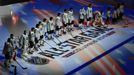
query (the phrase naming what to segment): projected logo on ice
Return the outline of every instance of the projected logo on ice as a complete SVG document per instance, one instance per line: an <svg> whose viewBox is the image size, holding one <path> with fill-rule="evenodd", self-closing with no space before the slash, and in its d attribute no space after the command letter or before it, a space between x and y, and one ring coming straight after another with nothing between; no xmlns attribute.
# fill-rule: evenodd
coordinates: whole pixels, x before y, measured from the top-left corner
<svg viewBox="0 0 134 75"><path fill-rule="evenodd" d="M38 54L33 54L31 57L26 59L26 61L32 64L39 64L41 65L46 64L50 62L49 59L56 59L58 57L63 58L67 58L77 53L82 50L83 50L89 46L94 44L99 41L104 39L109 36L115 33L115 31L111 30L114 28L107 28L102 30L94 28L90 29L87 30L87 31L80 33L77 35L73 36L71 32L70 35L72 36L70 39L70 36L67 40L63 41L60 41L62 40L58 38L58 37L53 40L51 40L57 44L57 46L54 46L47 42L45 42L46 44L47 45L51 47L48 49L44 47L39 47L39 49L37 53ZM45 58L39 57L41 56L39 55L43 56L47 57Z"/></svg>

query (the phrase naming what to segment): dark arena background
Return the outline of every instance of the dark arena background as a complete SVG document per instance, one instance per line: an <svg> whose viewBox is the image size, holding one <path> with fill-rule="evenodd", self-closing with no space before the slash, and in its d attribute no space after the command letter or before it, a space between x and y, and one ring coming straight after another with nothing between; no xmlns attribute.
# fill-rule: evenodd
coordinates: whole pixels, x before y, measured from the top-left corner
<svg viewBox="0 0 134 75"><path fill-rule="evenodd" d="M0 6L12 4L17 3L26 2L31 0L0 0Z"/></svg>
<svg viewBox="0 0 134 75"><path fill-rule="evenodd" d="M0 0L0 75L134 75L134 0ZM58 17L56 13L60 13L60 15ZM49 17L53 17L53 19L51 21Z"/></svg>

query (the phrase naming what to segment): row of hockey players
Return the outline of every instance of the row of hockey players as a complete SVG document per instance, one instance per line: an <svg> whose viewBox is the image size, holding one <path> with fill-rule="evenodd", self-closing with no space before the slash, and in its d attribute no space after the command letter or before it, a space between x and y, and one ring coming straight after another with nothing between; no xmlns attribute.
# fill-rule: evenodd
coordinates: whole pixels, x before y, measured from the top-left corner
<svg viewBox="0 0 134 75"><path fill-rule="evenodd" d="M104 16L104 14L102 10L100 10L101 16L104 20L105 19L104 23L105 21L105 24L109 25L110 24L117 24L115 23L119 22L123 20L124 12L124 4L122 3L118 3L118 4L113 7L115 8L108 7L106 13L105 11L106 15L105 14L106 18ZM92 9L93 11L92 6L90 3L88 7L86 11L85 8L80 9L80 13L79 11L80 16L79 19L80 17L79 23L82 23L86 25L93 25L93 23L95 20L96 12L94 12L93 14ZM88 22L86 24L83 22Z"/></svg>
<svg viewBox="0 0 134 75"><path fill-rule="evenodd" d="M23 57L27 56L25 54L29 53L33 53L36 50L38 50L38 47L43 46L45 41L44 40L44 36L49 40L54 38L52 37L57 37L62 35L63 34L67 34L65 33L70 32L74 30L75 23L74 22L75 18L74 17L74 13L72 8L68 9L70 10L65 9L63 14L59 13L57 14L56 18L52 17L51 17L48 19L44 18L42 22L41 20L38 24L37 23L35 29L34 27L29 30L29 32L25 30L21 36L19 37L15 37L12 33L6 42L3 50L3 54L4 54L6 59L5 61L5 65L8 66L11 61L12 60L16 60L16 52L18 48L22 51L22 52L21 56ZM92 26L96 28L104 28L106 27L105 23L103 19L102 13L101 11L97 11L93 12L92 6L90 3L86 11L84 8L80 9L79 16L79 21L78 25L77 25L80 29L88 26ZM122 12L120 17L122 17L123 13Z"/></svg>
<svg viewBox="0 0 134 75"><path fill-rule="evenodd" d="M63 14L58 13L56 19L55 17L55 21L53 17L50 17L48 21L46 18L45 18L37 24L35 28L33 26L29 32L29 33L25 30L21 36L19 37L15 37L12 33L6 42L3 50L3 54L5 55L6 61L5 59L5 64L6 66L10 64L12 60L16 60L16 52L18 48L22 51L22 55L20 56L24 57L27 52L32 53L34 49L35 50L39 50L37 48L40 46L44 45L44 34L48 39L54 39L51 37L55 37L63 35L61 34L66 34L66 32L73 30L74 22L74 15L73 10L71 7L69 10L65 9ZM87 21L90 21L92 17L92 8L89 6L87 10ZM80 13L80 25L83 22L82 17L83 14ZM98 21L97 19L96 21Z"/></svg>
<svg viewBox="0 0 134 75"><path fill-rule="evenodd" d="M54 35L56 37L61 36L62 33L66 34L66 30L65 30L67 27L71 29L71 27L73 23L74 18L73 15L73 11L71 7L69 11L65 9L63 15L63 21L62 23L61 15L62 14L58 13L56 18L55 21L53 17L48 18L50 19L48 20L45 18L37 24L35 28L33 26L29 32L26 30L24 30L23 34L19 37L15 37L12 33L10 36L7 40L4 46L3 53L5 56L5 66L8 67L12 60L16 60L16 53L18 52L16 52L18 48L20 49L22 54L21 53L21 57L25 57L26 55L24 54L30 53L34 53L32 52L39 49L37 48L44 45L44 34L48 40L53 39Z"/></svg>
<svg viewBox="0 0 134 75"><path fill-rule="evenodd" d="M124 19L123 15L124 17L124 3L119 3L115 6L114 7L113 9L110 7L107 8L106 17L106 24L114 24L123 20ZM112 10L113 10L113 11L112 12Z"/></svg>

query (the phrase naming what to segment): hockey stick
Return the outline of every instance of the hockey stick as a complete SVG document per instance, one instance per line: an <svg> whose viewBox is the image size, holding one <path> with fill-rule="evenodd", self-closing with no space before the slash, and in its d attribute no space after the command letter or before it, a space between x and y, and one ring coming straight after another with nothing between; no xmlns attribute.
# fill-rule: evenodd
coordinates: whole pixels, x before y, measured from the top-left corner
<svg viewBox="0 0 134 75"><path fill-rule="evenodd" d="M63 43L67 43L66 42L74 45L79 46L79 44L68 41L64 41Z"/></svg>
<svg viewBox="0 0 134 75"><path fill-rule="evenodd" d="M46 53L39 47L40 51L45 54L51 54L46 56L50 57L52 58L54 57L50 56L54 54ZM51 53L52 53L52 52L51 51ZM56 54L56 56L57 56L57 55Z"/></svg>
<svg viewBox="0 0 134 75"><path fill-rule="evenodd" d="M46 42L50 47L56 51L68 52L67 51L69 50L65 51L55 48L48 43ZM64 48L60 47L58 47L62 49ZM54 43L54 40L52 40L53 41ZM55 42L55 43L56 43L57 42Z"/></svg>
<svg viewBox="0 0 134 75"><path fill-rule="evenodd" d="M60 42L60 43L56 45L61 45L62 43L56 36L55 38Z"/></svg>
<svg viewBox="0 0 134 75"><path fill-rule="evenodd" d="M72 38L73 36L70 29L68 28L70 27L66 27L66 29L65 29L67 33L69 33L71 36Z"/></svg>
<svg viewBox="0 0 134 75"><path fill-rule="evenodd" d="M54 46L51 46L48 42L44 41L44 42L50 46L50 47L56 51L58 51L58 49L53 47Z"/></svg>
<svg viewBox="0 0 134 75"><path fill-rule="evenodd" d="M24 70L28 68L27 67L23 67L16 59L17 64Z"/></svg>
<svg viewBox="0 0 134 75"><path fill-rule="evenodd" d="M46 55L45 56L49 57L54 59L53 55L51 54L46 53L41 49L39 45L37 45L37 46L42 53ZM34 47L36 48L35 44ZM43 42L45 42L44 39ZM46 41L46 43L47 43L47 42ZM48 43L48 45L49 45L49 44Z"/></svg>
<svg viewBox="0 0 134 75"><path fill-rule="evenodd" d="M59 44L55 41L54 42L54 38L50 39L57 45Z"/></svg>
<svg viewBox="0 0 134 75"><path fill-rule="evenodd" d="M68 32L72 37L73 38L74 37L71 32L70 29Z"/></svg>
<svg viewBox="0 0 134 75"><path fill-rule="evenodd" d="M57 53L52 51L46 50L44 51L48 52L60 55L64 53Z"/></svg>
<svg viewBox="0 0 134 75"><path fill-rule="evenodd" d="M53 49L56 51L58 51L58 49L53 47L54 46L52 46L47 42L43 40L43 41ZM52 37L52 41L57 45L57 44L53 39Z"/></svg>
<svg viewBox="0 0 134 75"><path fill-rule="evenodd" d="M56 45L60 46L60 44L58 44L55 40L54 42L54 38L51 39ZM58 47L62 49L64 48L62 47ZM58 40L56 37L55 38ZM59 41L60 41L60 40L59 39Z"/></svg>
<svg viewBox="0 0 134 75"><path fill-rule="evenodd" d="M61 54L62 53L58 53L46 50L46 52L49 52L57 54ZM37 48L39 48L41 52L46 53L39 47Z"/></svg>
<svg viewBox="0 0 134 75"><path fill-rule="evenodd" d="M84 28L80 27L79 28L82 33L84 33L84 31L82 29Z"/></svg>
<svg viewBox="0 0 134 75"><path fill-rule="evenodd" d="M67 51L69 50L66 50L66 51L55 48L49 44L49 43L45 41L50 47L56 51L68 52ZM57 44L53 39L51 40ZM62 49L64 48L60 47L58 47Z"/></svg>
<svg viewBox="0 0 134 75"><path fill-rule="evenodd" d="M44 53L44 51L39 47L38 47L40 51Z"/></svg>
<svg viewBox="0 0 134 75"><path fill-rule="evenodd" d="M13 75L17 75L17 66L16 65L12 65L10 66L14 67L14 72L10 72L13 73Z"/></svg>

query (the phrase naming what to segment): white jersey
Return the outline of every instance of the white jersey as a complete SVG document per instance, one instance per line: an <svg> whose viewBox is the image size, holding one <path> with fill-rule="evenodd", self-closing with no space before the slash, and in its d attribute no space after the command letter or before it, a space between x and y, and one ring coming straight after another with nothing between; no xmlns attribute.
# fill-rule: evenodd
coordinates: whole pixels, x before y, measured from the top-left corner
<svg viewBox="0 0 134 75"><path fill-rule="evenodd" d="M63 25L62 22L61 17L59 16L57 16L55 22L58 27L61 27Z"/></svg>
<svg viewBox="0 0 134 75"><path fill-rule="evenodd" d="M82 10L81 8L79 14L80 14L79 18L81 19L85 19L86 15L86 12L84 8Z"/></svg>
<svg viewBox="0 0 134 75"><path fill-rule="evenodd" d="M29 36L29 40L33 42L35 41L35 33L32 31L30 31Z"/></svg>
<svg viewBox="0 0 134 75"><path fill-rule="evenodd" d="M88 7L87 10L87 18L90 18L91 17L92 19L93 15L92 8Z"/></svg>
<svg viewBox="0 0 134 75"><path fill-rule="evenodd" d="M47 22L42 22L43 26L43 31L44 33L47 32Z"/></svg>
<svg viewBox="0 0 134 75"><path fill-rule="evenodd" d="M28 35L22 34L20 39L21 39L20 43L21 41L21 46L24 47L28 46L29 38L28 40Z"/></svg>
<svg viewBox="0 0 134 75"><path fill-rule="evenodd" d="M124 13L124 6L122 4L119 8L119 11L122 13Z"/></svg>
<svg viewBox="0 0 134 75"><path fill-rule="evenodd" d="M14 49L17 45L17 41L15 40L18 40L14 37L9 39L11 39L11 44Z"/></svg>
<svg viewBox="0 0 134 75"><path fill-rule="evenodd" d="M79 27L82 27L84 25L81 23L80 22Z"/></svg>
<svg viewBox="0 0 134 75"><path fill-rule="evenodd" d="M84 19L84 16L82 12L82 9L80 9L79 16L80 19Z"/></svg>
<svg viewBox="0 0 134 75"><path fill-rule="evenodd" d="M40 39L41 33L39 28L35 28L35 37L38 39Z"/></svg>
<svg viewBox="0 0 134 75"><path fill-rule="evenodd" d="M115 9L112 15L113 18L117 18L117 11Z"/></svg>
<svg viewBox="0 0 134 75"><path fill-rule="evenodd" d="M40 35L44 35L44 31L43 26L39 29L40 31Z"/></svg>
<svg viewBox="0 0 134 75"><path fill-rule="evenodd" d="M72 22L74 19L74 15L73 11L68 11L68 16L69 22Z"/></svg>
<svg viewBox="0 0 134 75"><path fill-rule="evenodd" d="M108 16L106 17L111 17L111 11L107 11L106 15Z"/></svg>
<svg viewBox="0 0 134 75"><path fill-rule="evenodd" d="M54 22L53 20L49 20L47 26L47 31L54 30L54 25L55 27Z"/></svg>
<svg viewBox="0 0 134 75"><path fill-rule="evenodd" d="M63 21L66 25L67 24L69 19L68 18L68 14L67 13L63 13Z"/></svg>
<svg viewBox="0 0 134 75"><path fill-rule="evenodd" d="M119 14L121 13L119 8L115 11L117 11L117 16L121 15Z"/></svg>

